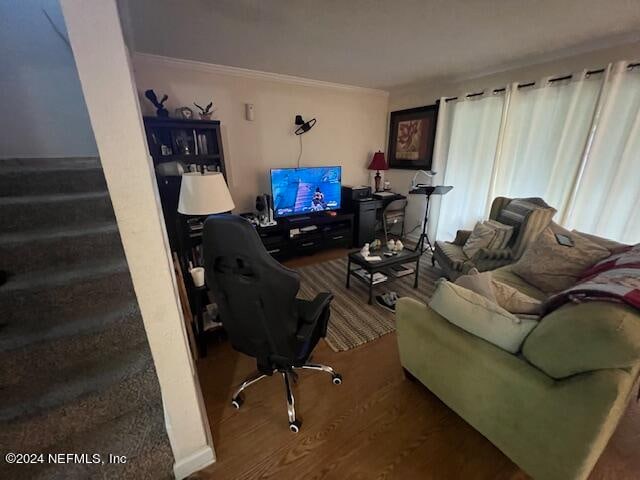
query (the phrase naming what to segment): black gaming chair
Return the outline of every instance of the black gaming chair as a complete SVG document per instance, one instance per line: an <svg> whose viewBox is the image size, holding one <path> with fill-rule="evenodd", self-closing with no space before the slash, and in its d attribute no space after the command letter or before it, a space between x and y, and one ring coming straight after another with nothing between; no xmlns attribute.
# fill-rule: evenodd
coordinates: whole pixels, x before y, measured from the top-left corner
<svg viewBox="0 0 640 480"><path fill-rule="evenodd" d="M253 226L242 217L231 215L216 215L208 218L204 224L203 239L203 252L207 283L217 303L221 319L234 349L256 358L257 362L257 372L245 380L234 393L231 403L238 409L243 403L242 390L276 372L282 374L286 389L290 430L299 432L301 421L296 418L291 382L297 379L294 369L306 369L322 371L330 374L334 384L340 384L343 378L330 367L307 362L315 346L326 334L330 311L331 293L320 293L311 301L296 299L300 284L299 275L294 271L286 268L272 258L266 250Z"/></svg>

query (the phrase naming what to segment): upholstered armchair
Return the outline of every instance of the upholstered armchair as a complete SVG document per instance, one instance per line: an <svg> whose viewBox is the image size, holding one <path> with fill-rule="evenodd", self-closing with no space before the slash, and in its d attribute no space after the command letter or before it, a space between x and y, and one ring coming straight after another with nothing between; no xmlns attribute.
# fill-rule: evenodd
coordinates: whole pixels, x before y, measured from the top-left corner
<svg viewBox="0 0 640 480"><path fill-rule="evenodd" d="M432 262L437 262L450 280L454 280L459 276L467 273L473 268L483 271L492 270L513 263L518 260L531 242L549 225L556 210L540 198L533 198L513 199L505 197L496 197L492 203L490 214L490 219L514 227L514 232L506 248L496 249L481 248L470 258L463 252L463 247L471 234L469 230L459 230L453 242L441 241L436 241Z"/></svg>

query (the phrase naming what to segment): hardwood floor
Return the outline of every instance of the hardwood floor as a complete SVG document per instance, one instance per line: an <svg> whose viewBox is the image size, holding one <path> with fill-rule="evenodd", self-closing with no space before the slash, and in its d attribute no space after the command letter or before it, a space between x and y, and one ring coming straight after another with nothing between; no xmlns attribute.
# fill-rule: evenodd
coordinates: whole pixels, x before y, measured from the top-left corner
<svg viewBox="0 0 640 480"><path fill-rule="evenodd" d="M335 353L321 340L315 351L314 361L332 366L343 375L343 385L332 385L329 375L318 372L302 372L295 388L297 413L304 423L299 434L289 432L283 380L277 376L263 380L245 391L245 403L239 411L230 406L231 391L255 369L255 360L233 351L227 341L211 342L208 356L198 362L199 376L212 430L217 459L215 464L193 475L192 479L355 479L524 479L528 477L486 439L455 414L423 386L404 377L399 361L395 334L388 334L375 341L347 352ZM633 399L625 416L590 478L595 479L640 479L640 405ZM323 259L344 255L344 251L323 254ZM319 257L309 257L296 262L316 262Z"/></svg>

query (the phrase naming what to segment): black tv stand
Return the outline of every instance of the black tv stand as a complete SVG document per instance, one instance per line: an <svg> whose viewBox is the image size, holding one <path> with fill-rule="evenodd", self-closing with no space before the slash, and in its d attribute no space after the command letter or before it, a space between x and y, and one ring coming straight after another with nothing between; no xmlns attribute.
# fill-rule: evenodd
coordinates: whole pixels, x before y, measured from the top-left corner
<svg viewBox="0 0 640 480"><path fill-rule="evenodd" d="M311 219L311 217L307 216L296 216L292 217L289 217L287 218L288 222L292 223L297 222L301 222L299 221L305 222Z"/></svg>
<svg viewBox="0 0 640 480"><path fill-rule="evenodd" d="M277 225L266 227L255 227L263 243L271 255L276 259L281 260L314 253L321 250L336 248L351 248L353 236L353 221L354 215L350 213L338 212L334 215L318 213L318 215L283 218L277 220ZM304 227L314 226L317 228L308 230Z"/></svg>

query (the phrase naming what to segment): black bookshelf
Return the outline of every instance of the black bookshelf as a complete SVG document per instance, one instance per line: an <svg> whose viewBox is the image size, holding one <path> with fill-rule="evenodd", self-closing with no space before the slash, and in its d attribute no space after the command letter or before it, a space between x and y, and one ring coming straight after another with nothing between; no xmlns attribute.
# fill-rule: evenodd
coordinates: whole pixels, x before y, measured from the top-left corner
<svg viewBox="0 0 640 480"><path fill-rule="evenodd" d="M203 166L209 170L222 172L226 179L226 173L219 121L215 120L190 120L145 116L144 121L145 129L149 150L156 168L156 176L168 237L172 250L180 252L183 248L184 239L178 224L179 219L177 211L181 178L180 176L166 176L159 173L158 165L179 162L186 169L191 165Z"/></svg>

